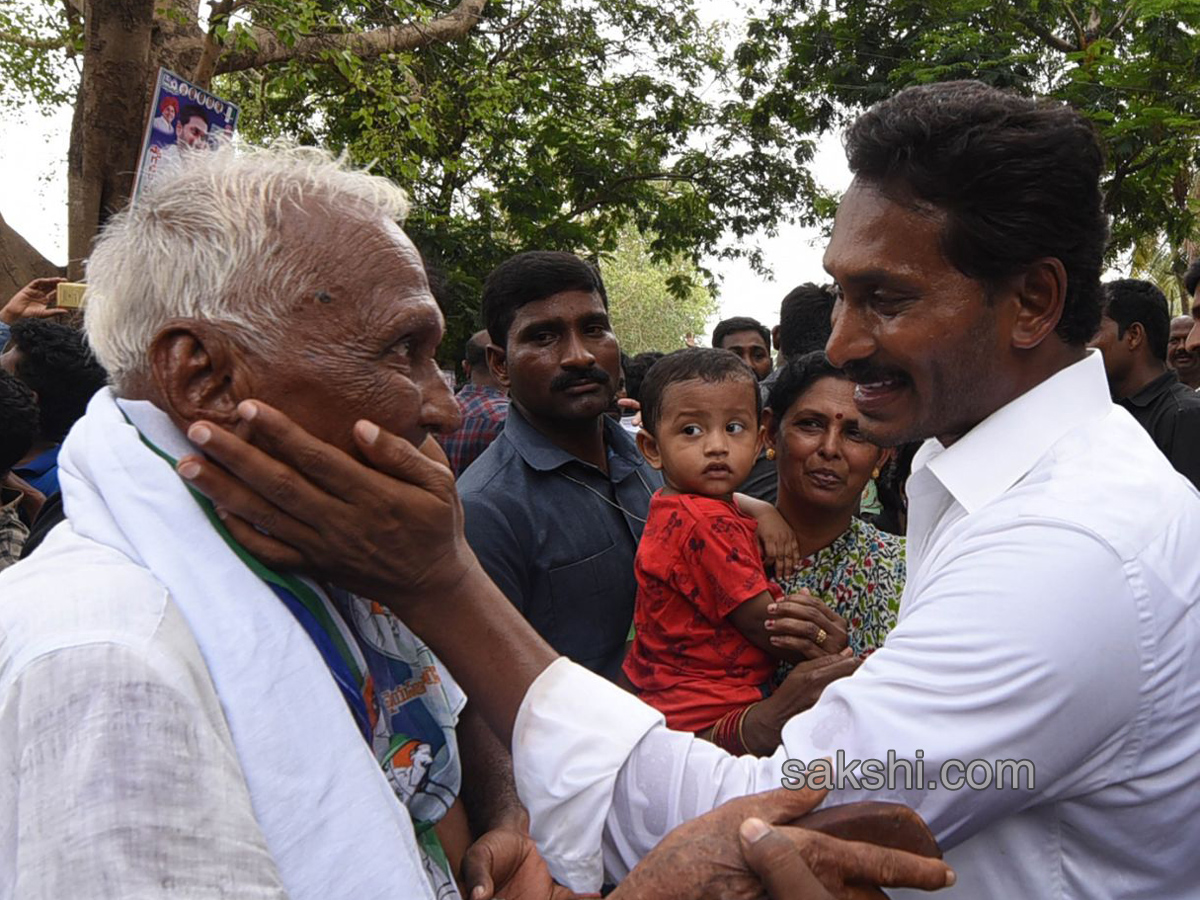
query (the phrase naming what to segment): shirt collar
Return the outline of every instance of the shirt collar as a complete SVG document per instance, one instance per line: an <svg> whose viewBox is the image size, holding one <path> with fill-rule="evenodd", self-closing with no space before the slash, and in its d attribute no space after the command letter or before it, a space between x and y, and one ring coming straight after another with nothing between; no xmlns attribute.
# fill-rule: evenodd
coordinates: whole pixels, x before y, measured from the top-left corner
<svg viewBox="0 0 1200 900"><path fill-rule="evenodd" d="M1023 478L1057 441L1076 427L1107 415L1113 407L1100 352L1091 349L1084 359L1061 370L993 413L948 448L943 447L936 438L928 440L914 459L913 472L925 466L968 513L974 512L1002 494Z"/></svg>
<svg viewBox="0 0 1200 900"><path fill-rule="evenodd" d="M498 388L486 385L477 385L473 383L467 383L460 388L456 395L460 399L468 399L474 397L486 397L503 398L506 396L502 390Z"/></svg>
<svg viewBox="0 0 1200 900"><path fill-rule="evenodd" d="M56 445L44 451L24 465L18 467L22 472L39 476L54 468L57 463L57 458L61 445Z"/></svg>
<svg viewBox="0 0 1200 900"><path fill-rule="evenodd" d="M1145 407L1150 405L1164 393L1170 390L1171 386L1179 380L1175 372L1169 370L1150 382L1134 394L1124 399L1122 403L1138 407Z"/></svg>
<svg viewBox="0 0 1200 900"><path fill-rule="evenodd" d="M572 454L556 445L524 419L517 406L512 404L505 423L504 434L528 466L539 471L552 471L573 461L588 465ZM642 457L632 437L608 417L604 416L604 438L609 458L611 478L615 481L621 480L642 464Z"/></svg>

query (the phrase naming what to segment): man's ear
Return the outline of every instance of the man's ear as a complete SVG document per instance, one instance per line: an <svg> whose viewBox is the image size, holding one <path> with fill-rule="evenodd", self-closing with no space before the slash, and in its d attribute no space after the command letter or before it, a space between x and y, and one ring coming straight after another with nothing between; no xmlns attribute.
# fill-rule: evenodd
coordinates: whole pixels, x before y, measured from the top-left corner
<svg viewBox="0 0 1200 900"><path fill-rule="evenodd" d="M776 325L771 329L772 344L775 351L781 351L780 336L780 326Z"/></svg>
<svg viewBox="0 0 1200 900"><path fill-rule="evenodd" d="M506 391L510 386L508 375L506 351L497 345L489 343L486 348L486 356L489 369L493 377Z"/></svg>
<svg viewBox="0 0 1200 900"><path fill-rule="evenodd" d="M169 323L160 330L151 343L149 354L151 376L159 399L176 424L185 427L192 422L203 419L231 428L238 423L237 405L247 394L241 389L242 367L230 339L223 331L203 322L186 320Z"/></svg>
<svg viewBox="0 0 1200 900"><path fill-rule="evenodd" d="M654 435L644 428L637 432L636 440L638 448L651 467L657 470L662 470L662 460L659 446Z"/></svg>
<svg viewBox="0 0 1200 900"><path fill-rule="evenodd" d="M1144 326L1139 322L1133 322L1125 329L1125 333L1121 339L1129 351L1136 351L1145 343L1146 337Z"/></svg>
<svg viewBox="0 0 1200 900"><path fill-rule="evenodd" d="M1024 272L1017 276L1014 285L1018 305L1011 333L1012 343L1015 348L1022 350L1034 349L1053 333L1059 322L1063 312L1067 287L1067 276L1062 262L1053 256L1037 260L1028 266Z"/></svg>

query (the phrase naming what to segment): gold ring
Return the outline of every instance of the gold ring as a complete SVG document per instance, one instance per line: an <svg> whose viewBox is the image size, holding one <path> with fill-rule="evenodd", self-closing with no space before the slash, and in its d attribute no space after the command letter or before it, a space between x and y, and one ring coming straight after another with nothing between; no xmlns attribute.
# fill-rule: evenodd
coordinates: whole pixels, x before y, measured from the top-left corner
<svg viewBox="0 0 1200 900"><path fill-rule="evenodd" d="M814 642L818 645L822 645L827 637L827 633L823 628L819 628Z"/></svg>

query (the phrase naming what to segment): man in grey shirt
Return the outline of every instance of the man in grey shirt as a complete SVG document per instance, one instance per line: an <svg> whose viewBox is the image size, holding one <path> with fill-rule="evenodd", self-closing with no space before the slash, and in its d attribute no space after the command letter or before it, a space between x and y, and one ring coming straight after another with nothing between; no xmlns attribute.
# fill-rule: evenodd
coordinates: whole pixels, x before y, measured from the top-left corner
<svg viewBox="0 0 1200 900"><path fill-rule="evenodd" d="M662 485L661 476L646 464L632 438L604 414L613 400L620 373L619 346L608 317L605 289L598 273L585 261L567 252L528 252L510 258L489 275L483 291L483 315L492 342L488 349L488 364L511 397L507 426L497 440L468 468L459 481L467 539L489 576L555 650L605 677L615 680L622 661L636 596L634 561L652 493Z"/></svg>

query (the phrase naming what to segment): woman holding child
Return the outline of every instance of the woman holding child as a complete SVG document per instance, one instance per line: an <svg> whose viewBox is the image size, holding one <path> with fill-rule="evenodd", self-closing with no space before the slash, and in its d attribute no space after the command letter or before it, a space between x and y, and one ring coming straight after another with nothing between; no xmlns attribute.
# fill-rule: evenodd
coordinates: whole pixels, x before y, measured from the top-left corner
<svg viewBox="0 0 1200 900"><path fill-rule="evenodd" d="M764 417L769 454L774 453L780 478L777 508L797 536L803 557L797 570L778 582L787 595L804 590L826 602L845 622L849 646L856 657L877 649L895 624L905 577L904 539L880 530L856 516L859 497L870 478L877 477L891 452L867 441L859 427L859 416L853 400L854 384L818 351L791 362L773 383ZM821 635L819 623L806 629L800 620L779 620L777 627L793 636L775 642L794 649L816 650L813 640Z"/></svg>

